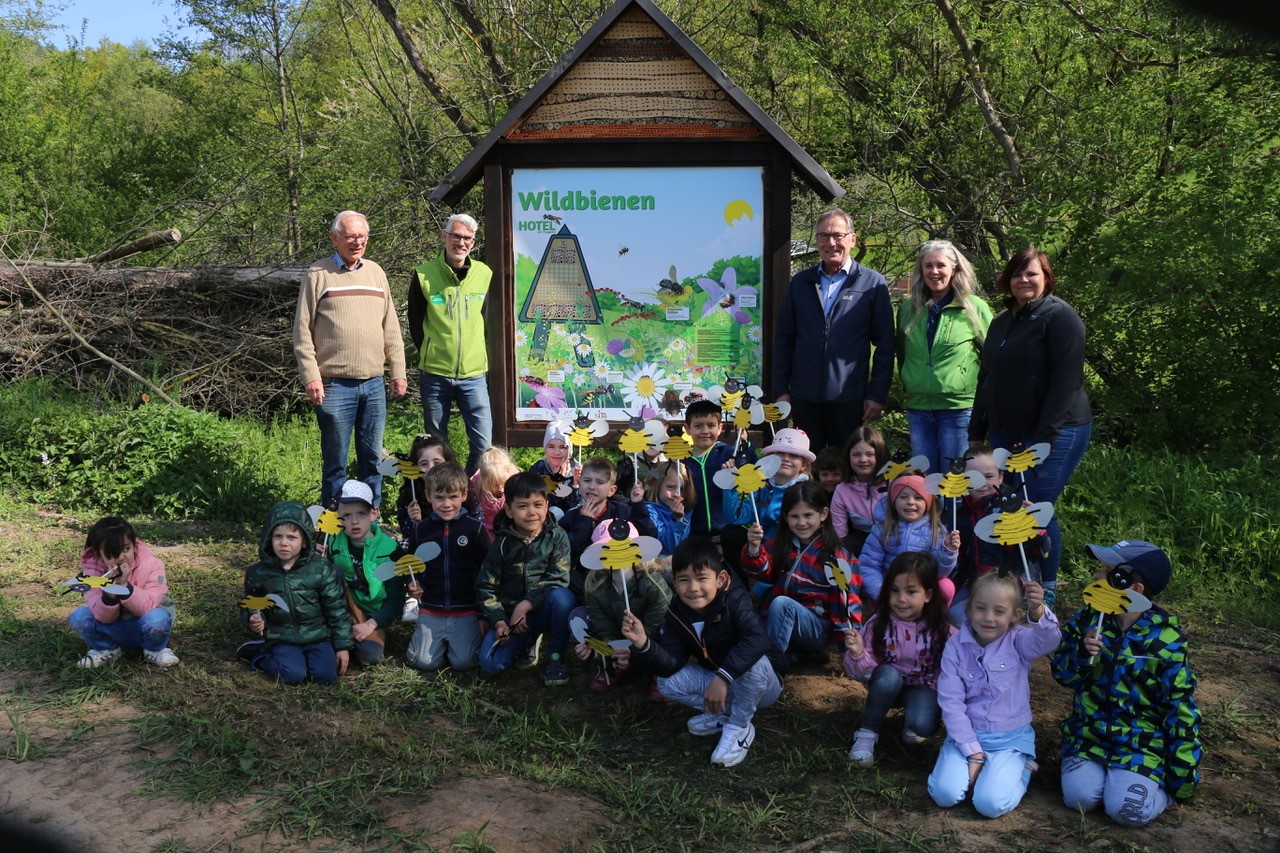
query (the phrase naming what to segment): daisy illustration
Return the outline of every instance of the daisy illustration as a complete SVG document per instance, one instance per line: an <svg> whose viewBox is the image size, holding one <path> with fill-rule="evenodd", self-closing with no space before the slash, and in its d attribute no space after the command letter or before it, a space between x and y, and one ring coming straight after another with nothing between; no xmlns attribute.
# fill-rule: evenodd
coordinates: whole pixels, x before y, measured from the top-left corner
<svg viewBox="0 0 1280 853"><path fill-rule="evenodd" d="M756 288L736 285L736 269L727 266L721 275L721 281L717 282L709 278L698 278L697 282L709 296L701 316L708 317L718 309L722 309L741 325L750 322L750 316L742 310L739 303L743 296L756 296Z"/></svg>
<svg viewBox="0 0 1280 853"><path fill-rule="evenodd" d="M760 343L763 337L762 327L757 325L758 326L752 326L748 331L748 339L754 343Z"/></svg>
<svg viewBox="0 0 1280 853"><path fill-rule="evenodd" d="M638 368L626 375L620 384L625 404L628 408L645 406L656 407L660 404L662 396L668 389L669 380L664 370L653 363L644 363Z"/></svg>

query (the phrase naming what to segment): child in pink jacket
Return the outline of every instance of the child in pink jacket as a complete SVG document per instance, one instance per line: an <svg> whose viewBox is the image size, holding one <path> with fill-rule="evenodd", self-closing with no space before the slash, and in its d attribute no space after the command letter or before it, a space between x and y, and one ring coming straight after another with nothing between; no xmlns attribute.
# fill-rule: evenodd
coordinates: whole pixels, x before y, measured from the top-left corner
<svg viewBox="0 0 1280 853"><path fill-rule="evenodd" d="M97 668L118 656L123 648L140 648L146 661L161 668L176 665L180 661L167 645L173 622L173 607L168 591L164 565L137 536L129 522L122 517L105 517L90 528L80 562L82 578L100 577L111 581L107 586L92 586L85 591L85 603L70 614L68 620L72 629L88 646L88 653L76 664L82 668Z"/></svg>

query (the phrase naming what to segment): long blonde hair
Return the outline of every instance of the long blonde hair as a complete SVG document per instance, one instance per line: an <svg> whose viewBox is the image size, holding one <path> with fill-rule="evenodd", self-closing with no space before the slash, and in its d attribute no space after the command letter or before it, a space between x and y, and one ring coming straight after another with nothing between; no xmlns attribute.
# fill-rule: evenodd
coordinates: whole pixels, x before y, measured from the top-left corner
<svg viewBox="0 0 1280 853"><path fill-rule="evenodd" d="M501 446L493 445L483 451L477 462L478 482L480 490L493 497L501 496L507 479L521 472L507 450Z"/></svg>
<svg viewBox="0 0 1280 853"><path fill-rule="evenodd" d="M976 300L981 298L974 271L969 261L949 240L928 240L921 245L911 279L910 294L910 314L906 331L910 331L928 315L929 292L923 277L923 260L929 253L937 252L945 255L954 267L950 285L956 303L960 305L974 333L977 345L981 347L984 343L986 331L977 312Z"/></svg>

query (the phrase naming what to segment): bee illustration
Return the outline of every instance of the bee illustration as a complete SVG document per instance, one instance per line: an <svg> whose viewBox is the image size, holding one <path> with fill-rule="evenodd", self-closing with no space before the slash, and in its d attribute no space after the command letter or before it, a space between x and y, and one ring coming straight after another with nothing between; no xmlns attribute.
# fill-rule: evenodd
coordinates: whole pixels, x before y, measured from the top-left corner
<svg viewBox="0 0 1280 853"><path fill-rule="evenodd" d="M776 474L781 464L781 457L774 455L769 455L754 463L749 463L733 468L721 469L715 473L713 480L720 488L733 490L743 497L750 495L764 487L770 477Z"/></svg>
<svg viewBox="0 0 1280 853"><path fill-rule="evenodd" d="M344 527L341 519L334 508L325 508L318 505L308 507L307 512L316 530L326 536L338 534Z"/></svg>
<svg viewBox="0 0 1280 853"><path fill-rule="evenodd" d="M618 448L624 453L632 455L643 452L653 447L661 446L665 433L663 426L658 420L646 422L641 415L634 415L629 418L626 430L620 436L618 442Z"/></svg>
<svg viewBox="0 0 1280 853"><path fill-rule="evenodd" d="M1118 615L1123 613L1143 612L1151 607L1151 601L1141 594L1129 588L1130 578L1127 573L1110 573L1106 579L1094 581L1083 590L1084 603L1102 614Z"/></svg>
<svg viewBox="0 0 1280 853"><path fill-rule="evenodd" d="M614 385L610 384L606 384L598 387L584 390L578 393L578 400L584 405L591 405L597 402L601 398L613 397L616 393L616 389Z"/></svg>
<svg viewBox="0 0 1280 853"><path fill-rule="evenodd" d="M628 246L623 246L618 249L618 255L621 256L626 255L630 250Z"/></svg>
<svg viewBox="0 0 1280 853"><path fill-rule="evenodd" d="M603 657L613 657L616 651L627 648L630 644L626 639L607 641L592 636L588 633L589 621L588 610L586 606L580 606L571 611L569 625L571 633L577 642L585 645L597 654ZM606 668L605 675L607 681L608 673Z"/></svg>
<svg viewBox="0 0 1280 853"><path fill-rule="evenodd" d="M1039 502L1024 507L1021 495L1015 490L1009 490L999 496L990 514L979 520L974 527L974 534L985 541L1007 546L1017 545L1020 552L1025 573L1030 577L1030 570L1024 545L1042 532L1053 517L1054 509L1051 502Z"/></svg>
<svg viewBox="0 0 1280 853"><path fill-rule="evenodd" d="M664 452L669 459L677 461L688 458L691 454L692 440L686 433L682 424L678 423L672 423L666 427L666 437L662 446Z"/></svg>
<svg viewBox="0 0 1280 853"><path fill-rule="evenodd" d="M1014 441L1009 448L997 448L992 453L993 460L999 469L1019 475L1018 481L1022 489L1024 498L1028 497L1026 483L1026 472L1042 463L1052 450L1050 444L1042 442L1027 447L1022 441Z"/></svg>
<svg viewBox="0 0 1280 853"><path fill-rule="evenodd" d="M408 575L412 581L416 583L416 574L425 571L427 563L433 560L441 554L441 546L435 542L427 542L420 545L412 555L398 548L389 555L391 559L378 565L374 571L375 578L384 583L398 576L402 577Z"/></svg>
<svg viewBox="0 0 1280 853"><path fill-rule="evenodd" d="M673 306L684 302L691 294L691 289L681 282L677 274L676 268L673 264L669 269L669 277L661 280L657 283L655 294L661 304L668 306Z"/></svg>
<svg viewBox="0 0 1280 853"><path fill-rule="evenodd" d="M739 405L745 394L750 391L753 396L758 398L763 396L763 391L756 385L748 386L745 378L730 375L726 373L724 383L720 385L712 386L707 392L707 397L719 404L723 412L732 413Z"/></svg>
<svg viewBox="0 0 1280 853"><path fill-rule="evenodd" d="M772 435L776 436L774 424L784 421L788 418L791 412L791 404L785 401L770 403L762 403L764 418L765 422L768 423Z"/></svg>
<svg viewBox="0 0 1280 853"><path fill-rule="evenodd" d="M266 592L264 587L258 586L247 592L246 596L239 601L241 607L259 615L265 610L278 607L283 613L289 613L290 609L280 595Z"/></svg>
<svg viewBox="0 0 1280 853"><path fill-rule="evenodd" d="M666 391L661 399L659 406L664 412L673 417L678 416L685 406L678 391L673 389L670 389Z"/></svg>
<svg viewBox="0 0 1280 853"><path fill-rule="evenodd" d="M829 583L837 588L842 592L847 592L852 588L856 588L857 584L854 583L854 572L846 559L838 557L833 562L825 563L823 569Z"/></svg>
<svg viewBox="0 0 1280 853"><path fill-rule="evenodd" d="M965 471L966 456L949 458L949 467L946 472L929 474L925 479L926 489L931 493L946 498L952 499L952 529L955 531L957 522L956 517L959 500L968 494L969 490L981 488L985 483L985 479L979 471Z"/></svg>
<svg viewBox="0 0 1280 853"><path fill-rule="evenodd" d="M644 304L621 294L617 294L617 297L620 303L626 307L636 310L642 310L645 306Z"/></svg>
<svg viewBox="0 0 1280 853"><path fill-rule="evenodd" d="M661 554L661 544L656 538L645 536L638 536L635 527L625 519L614 519L607 525L609 539L592 544L583 552L582 565L588 569L601 570L616 570L632 568Z"/></svg>
<svg viewBox="0 0 1280 853"><path fill-rule="evenodd" d="M579 463L581 459L582 448L592 446L596 438L602 437L607 434L609 429L607 421L600 417L593 420L589 415L582 413L580 409L576 418L562 420L561 424L566 435L566 440L570 445L579 449Z"/></svg>
<svg viewBox="0 0 1280 853"><path fill-rule="evenodd" d="M562 217L547 213L543 215L542 219L549 221L559 224L562 222Z"/></svg>
<svg viewBox="0 0 1280 853"><path fill-rule="evenodd" d="M67 587L63 592L73 591L82 593L94 588L102 589L113 584L113 579L105 576L97 576L81 574L74 578L61 582L60 586Z"/></svg>
<svg viewBox="0 0 1280 853"><path fill-rule="evenodd" d="M926 472L930 464L928 458L922 455L907 458L906 453L899 452L892 455L889 461L879 470L878 475L883 476L887 482L912 471Z"/></svg>
<svg viewBox="0 0 1280 853"><path fill-rule="evenodd" d="M406 458L398 455L384 457L378 464L377 471L385 476L400 476L406 479L413 480L421 479L423 475L417 464Z"/></svg>

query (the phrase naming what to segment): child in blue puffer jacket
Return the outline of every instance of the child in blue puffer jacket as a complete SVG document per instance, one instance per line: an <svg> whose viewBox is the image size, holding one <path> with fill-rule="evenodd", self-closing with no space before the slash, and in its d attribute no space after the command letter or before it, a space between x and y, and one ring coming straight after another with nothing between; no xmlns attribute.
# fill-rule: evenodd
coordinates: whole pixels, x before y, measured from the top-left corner
<svg viewBox="0 0 1280 853"><path fill-rule="evenodd" d="M959 533L955 531L948 533L942 524L940 505L926 489L923 476L911 474L899 477L891 482L883 523L874 527L863 546L859 559L862 574L863 602L878 600L885 570L895 557L907 551L931 554L938 560L940 577L948 576L956 566L961 542ZM948 584L943 587L944 597L949 604L955 588Z"/></svg>

